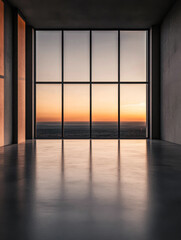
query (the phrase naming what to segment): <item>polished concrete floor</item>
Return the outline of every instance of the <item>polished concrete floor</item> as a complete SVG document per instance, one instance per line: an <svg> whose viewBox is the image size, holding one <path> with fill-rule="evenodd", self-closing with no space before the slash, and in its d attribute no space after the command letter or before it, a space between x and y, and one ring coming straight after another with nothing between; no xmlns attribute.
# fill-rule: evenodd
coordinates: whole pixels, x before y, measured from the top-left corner
<svg viewBox="0 0 181 240"><path fill-rule="evenodd" d="M181 240L181 146L161 141L130 140L38 140L36 141L29 141L25 144L11 145L0 149L0 239L51 240L57 239L68 240L142 240Z"/></svg>

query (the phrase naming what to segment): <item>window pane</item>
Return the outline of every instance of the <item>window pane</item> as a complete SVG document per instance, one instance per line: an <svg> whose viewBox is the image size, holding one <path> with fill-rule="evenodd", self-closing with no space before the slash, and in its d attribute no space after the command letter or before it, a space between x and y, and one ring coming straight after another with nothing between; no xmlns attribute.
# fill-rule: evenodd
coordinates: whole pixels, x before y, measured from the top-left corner
<svg viewBox="0 0 181 240"><path fill-rule="evenodd" d="M146 138L146 88L147 88L145 84L129 84L125 85L120 85L120 137L123 138Z"/></svg>
<svg viewBox="0 0 181 240"><path fill-rule="evenodd" d="M118 116L118 87L116 83L116 85L100 84L96 84L92 86L92 137L95 138L117 138L118 136L118 126L117 122Z"/></svg>
<svg viewBox="0 0 181 240"><path fill-rule="evenodd" d="M65 31L64 34L64 81L76 81L80 82L83 81L89 81L90 77L90 35L89 31Z"/></svg>
<svg viewBox="0 0 181 240"><path fill-rule="evenodd" d="M74 84L70 85L64 85L64 137L69 138L89 138L90 136L90 130L89 126L90 116L90 86L86 84L87 85L79 84L81 85Z"/></svg>
<svg viewBox="0 0 181 240"><path fill-rule="evenodd" d="M140 82L142 81L146 81L146 46L147 32L145 31L121 31L120 34L120 81L136 81Z"/></svg>
<svg viewBox="0 0 181 240"><path fill-rule="evenodd" d="M93 31L92 34L92 81L118 81L118 35L117 31Z"/></svg>
<svg viewBox="0 0 181 240"><path fill-rule="evenodd" d="M57 84L49 85L51 84L37 84L36 87L36 129L37 129L36 133L36 137L38 138L42 138L49 139L53 138L58 139L56 138L61 138L62 134L61 133L61 110L62 112L61 103L61 85Z"/></svg>
<svg viewBox="0 0 181 240"><path fill-rule="evenodd" d="M61 59L61 31L37 31L36 34L36 81L61 81L61 71L62 69L61 64L62 66Z"/></svg>

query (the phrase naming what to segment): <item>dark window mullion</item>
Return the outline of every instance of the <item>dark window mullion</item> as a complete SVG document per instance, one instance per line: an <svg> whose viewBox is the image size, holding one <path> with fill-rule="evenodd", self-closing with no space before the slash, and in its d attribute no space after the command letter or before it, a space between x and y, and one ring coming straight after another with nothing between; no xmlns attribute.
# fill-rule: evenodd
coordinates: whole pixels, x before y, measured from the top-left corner
<svg viewBox="0 0 181 240"><path fill-rule="evenodd" d="M36 82L37 84L36 79L36 30L34 33L34 137L36 140L37 136L37 131L36 127L37 129L36 124L37 124L36 121Z"/></svg>
<svg viewBox="0 0 181 240"><path fill-rule="evenodd" d="M92 31L90 31L90 138L92 138Z"/></svg>
<svg viewBox="0 0 181 240"><path fill-rule="evenodd" d="M149 138L150 136L150 84L149 85L148 83L146 90L146 138ZM149 53L150 45L150 33L151 32L147 31L146 40L146 62L147 60L146 69L147 67L146 71L147 73L146 80L149 83L150 83L150 52Z"/></svg>
<svg viewBox="0 0 181 240"><path fill-rule="evenodd" d="M64 31L62 31L62 138L64 138Z"/></svg>
<svg viewBox="0 0 181 240"><path fill-rule="evenodd" d="M120 33L118 30L118 140L120 137Z"/></svg>

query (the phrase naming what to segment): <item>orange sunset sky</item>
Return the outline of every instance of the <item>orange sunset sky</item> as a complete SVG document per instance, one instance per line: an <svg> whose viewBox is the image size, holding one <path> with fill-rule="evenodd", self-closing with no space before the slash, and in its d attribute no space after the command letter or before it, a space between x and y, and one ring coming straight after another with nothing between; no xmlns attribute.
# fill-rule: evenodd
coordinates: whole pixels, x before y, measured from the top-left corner
<svg viewBox="0 0 181 240"><path fill-rule="evenodd" d="M146 121L146 85L141 85L136 84L132 85L121 85L120 90L120 121ZM112 86L108 85L93 85L92 90L92 121L118 121L118 108L117 85ZM89 99L89 85L75 85L64 85L64 121L89 121L90 116L89 115L90 106ZM40 122L46 121L45 122L61 121L61 85L51 85L47 84L45 85L37 85L37 121Z"/></svg>

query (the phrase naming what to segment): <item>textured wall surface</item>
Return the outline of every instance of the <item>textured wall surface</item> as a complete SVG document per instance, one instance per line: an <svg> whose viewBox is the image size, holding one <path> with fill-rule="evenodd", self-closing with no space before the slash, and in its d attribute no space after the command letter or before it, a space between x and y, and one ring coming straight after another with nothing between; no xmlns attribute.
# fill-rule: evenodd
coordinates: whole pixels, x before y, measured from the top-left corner
<svg viewBox="0 0 181 240"><path fill-rule="evenodd" d="M160 139L160 26L156 25L151 28L150 33L150 98L151 96L150 103L150 138L153 139Z"/></svg>
<svg viewBox="0 0 181 240"><path fill-rule="evenodd" d="M4 144L4 3L0 0L0 146L3 146Z"/></svg>
<svg viewBox="0 0 181 240"><path fill-rule="evenodd" d="M5 4L5 47L4 51L5 57L5 76L4 95L4 101L5 105L4 110L4 144L7 145L12 143L12 96L13 74L12 70L13 62L12 64L13 52L13 12L11 7L7 4Z"/></svg>
<svg viewBox="0 0 181 240"><path fill-rule="evenodd" d="M161 27L161 138L164 140L176 143L181 144L181 1L179 0L173 7L164 20Z"/></svg>

